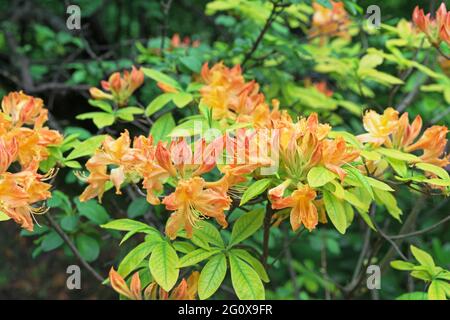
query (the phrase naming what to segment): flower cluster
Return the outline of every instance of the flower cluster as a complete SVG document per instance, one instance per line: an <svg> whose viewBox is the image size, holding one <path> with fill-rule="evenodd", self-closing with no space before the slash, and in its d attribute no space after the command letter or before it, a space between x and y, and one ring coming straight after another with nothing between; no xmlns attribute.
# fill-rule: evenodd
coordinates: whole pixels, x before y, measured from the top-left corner
<svg viewBox="0 0 450 320"><path fill-rule="evenodd" d="M211 69L206 62L202 67L201 75L204 85L200 91L202 98L202 103L211 108L213 119L219 120L223 123L236 122L250 123L256 128L266 127L270 125L271 116L277 114L279 102L277 100L271 101L274 106L274 110L271 115L269 107L265 100L264 94L259 91L259 86L255 81L245 82L240 65L229 68L222 63L215 64Z"/></svg>
<svg viewBox="0 0 450 320"><path fill-rule="evenodd" d="M438 46L443 41L450 45L450 12L448 12L444 3L442 3L436 13L436 16L433 18L430 13L425 15L423 10L416 6L413 15L413 21L417 28L425 34L429 40L433 45Z"/></svg>
<svg viewBox="0 0 450 320"><path fill-rule="evenodd" d="M170 180L176 183L176 189L167 196L163 197L162 202L167 209L174 212L169 219L166 225L166 234L171 238L176 238L178 231L184 228L188 236L192 236L192 230L198 220L204 217L211 217L224 227L228 226L224 213L230 207L231 199L227 193L235 185L246 180L242 175L250 173L259 167L268 164L268 160L260 159L254 159L249 163L248 153L242 162L233 161L221 167L223 177L217 181L209 182L204 179L202 175L209 172L216 167L217 160L224 150L228 148L230 158L239 151L242 143L249 145L251 137L245 137L241 142L242 136L238 139L233 137L220 137L207 144L204 139L195 141L193 153L186 139L179 139L168 144L159 141L155 147L152 136L147 137L141 136L135 138L132 145L128 130L115 140L108 136L92 158L87 162L86 167L91 174L85 179L89 185L80 197L81 202L96 197L101 199L109 182L115 186L117 194L121 194L121 188L124 183L137 183L142 180L142 186L147 192L147 201L154 205L162 203L158 195L164 190L164 184Z"/></svg>
<svg viewBox="0 0 450 320"><path fill-rule="evenodd" d="M136 90L143 84L144 78L144 72L140 69L136 69L133 65L131 73L127 70L125 70L122 75L118 72L113 73L109 78L108 81L102 81L101 85L104 91L94 87L90 89L90 94L94 99L103 100L111 100L117 103L119 107L127 105L129 99Z"/></svg>
<svg viewBox="0 0 450 320"><path fill-rule="evenodd" d="M39 214L46 211L41 207L33 207L35 203L48 199L51 195L49 191L51 185L43 181L51 177L51 172L45 175L38 173L39 163L49 157L48 147L62 143L62 137L57 131L51 130L44 126L48 116L48 111L44 109L42 100L25 94L21 92L12 92L3 98L0 113L0 211L10 217L27 230L33 230L33 214Z"/></svg>
<svg viewBox="0 0 450 320"><path fill-rule="evenodd" d="M312 26L309 32L309 37L313 38L318 37L323 41L328 38L336 36L349 39L350 35L348 29L351 22L342 2L330 1L332 8L326 7L316 2L313 3L314 14L312 18Z"/></svg>
<svg viewBox="0 0 450 320"><path fill-rule="evenodd" d="M128 286L122 276L112 268L111 269L109 275L110 283L114 290L123 296L131 300L195 300L197 293L197 285L199 276L199 272L193 272L187 279L182 279L179 285L169 292L166 292L164 289L160 288L156 282L152 282L146 286L145 290L142 293L142 284L138 272L134 273L131 279L130 286Z"/></svg>
<svg viewBox="0 0 450 320"><path fill-rule="evenodd" d="M283 121L284 126L280 126L280 157L281 161L280 176L284 181L278 186L269 191L269 198L273 209L291 208L290 219L293 230L297 230L302 224L309 230L314 229L319 221L325 221L324 215L319 219L319 213L323 212L322 202L316 200L317 192L307 184L307 176L311 169L318 166L322 166L335 173L343 181L346 174L341 167L359 157L359 151L347 145L343 138L339 137L334 140L326 138L331 129L328 124L319 124L317 114L313 113L307 118L302 118L295 122L288 118ZM284 193L293 192L288 196L284 197Z"/></svg>
<svg viewBox="0 0 450 320"><path fill-rule="evenodd" d="M441 167L446 167L449 163L449 156L445 155L445 150L447 143L446 136L448 132L448 127L435 125L425 130L420 138L416 141L422 128L422 119L418 115L411 124L409 122L408 113L403 113L399 118L399 113L395 110L391 108L387 108L382 115L379 114L372 110L367 112L364 116L363 121L364 127L368 133L360 135L359 138L362 142L367 142L375 146L381 146L407 152L411 152L421 150L422 154L419 156L422 162L429 163Z"/></svg>

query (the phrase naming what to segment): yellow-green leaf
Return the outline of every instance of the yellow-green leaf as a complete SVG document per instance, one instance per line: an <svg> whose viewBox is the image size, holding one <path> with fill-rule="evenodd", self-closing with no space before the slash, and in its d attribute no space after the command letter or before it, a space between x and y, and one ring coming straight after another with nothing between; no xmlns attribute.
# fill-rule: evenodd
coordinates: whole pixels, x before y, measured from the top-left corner
<svg viewBox="0 0 450 320"><path fill-rule="evenodd" d="M215 293L220 286L224 279L226 275L227 267L226 256L222 253L213 257L209 260L201 271L198 283L198 289L199 299L203 300L207 299Z"/></svg>
<svg viewBox="0 0 450 320"><path fill-rule="evenodd" d="M229 255L230 267L232 283L234 289L239 299L244 300L261 300L265 299L265 292L264 287L259 276L253 268L248 264L236 256L234 253L230 252Z"/></svg>
<svg viewBox="0 0 450 320"><path fill-rule="evenodd" d="M162 241L153 248L153 252L149 260L149 265L150 271L155 281L166 291L171 290L177 281L179 273L178 264L179 266L179 260L176 252L169 243L165 241Z"/></svg>

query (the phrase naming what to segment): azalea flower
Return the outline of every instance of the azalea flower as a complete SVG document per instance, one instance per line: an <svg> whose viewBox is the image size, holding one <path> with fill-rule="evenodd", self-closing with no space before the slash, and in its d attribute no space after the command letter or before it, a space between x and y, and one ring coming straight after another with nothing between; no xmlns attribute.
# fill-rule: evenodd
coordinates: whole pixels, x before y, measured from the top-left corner
<svg viewBox="0 0 450 320"><path fill-rule="evenodd" d="M18 127L22 126L24 124L33 124L42 113L47 111L43 110L43 99L33 97L25 94L21 91L17 92L12 92L5 96L2 100L1 106L4 113L9 116L13 124Z"/></svg>
<svg viewBox="0 0 450 320"><path fill-rule="evenodd" d="M372 110L366 112L363 118L363 123L364 127L368 133L357 136L361 142L368 142L376 146L379 146L383 144L387 144L387 147L391 145L389 137L395 130L398 123L398 112L392 108L387 108L382 115Z"/></svg>
<svg viewBox="0 0 450 320"><path fill-rule="evenodd" d="M449 131L447 127L443 126L439 126L435 125L425 130L422 136L418 141L413 144L406 147L406 151L409 152L417 150L423 150L423 153L420 157L422 161L441 167L445 167L450 164L449 157L445 155L445 150L447 145L447 141L446 136Z"/></svg>
<svg viewBox="0 0 450 320"><path fill-rule="evenodd" d="M416 6L413 13L413 21L417 28L426 34L428 38L433 45L438 46L443 41L450 45L450 12L448 12L444 3L442 3L436 13L435 18L432 18L429 12L426 16L423 10Z"/></svg>
<svg viewBox="0 0 450 320"><path fill-rule="evenodd" d="M288 196L283 196L287 188L291 184L291 180L285 180L282 184L268 191L268 195L273 209L277 209L292 208L290 215L290 221L293 231L297 230L302 224L310 231L314 229L319 221L319 217L316 205L313 203L317 195L314 189L306 185L300 186Z"/></svg>
<svg viewBox="0 0 450 320"><path fill-rule="evenodd" d="M86 201L95 197L99 197L100 202L105 190L105 184L109 181L116 187L116 194L121 194L121 187L126 179L135 180L139 181L143 173L144 168L148 169L147 162L152 160L155 156L147 154L142 142L144 138L135 139L140 148L132 148L129 133L126 129L117 140L113 139L111 136L107 136L99 149L95 153L93 157L87 162L86 167L90 173L88 177L83 179L89 184L80 197L80 201ZM115 166L108 174L108 166ZM149 149L149 144L145 144Z"/></svg>
<svg viewBox="0 0 450 320"><path fill-rule="evenodd" d="M169 211L174 211L167 222L166 227L166 233L171 239L175 239L178 231L184 228L188 237L192 237L193 228L196 227L197 221L203 218L208 217L215 218L218 223L224 228L228 226L224 212L230 208L231 200L229 196L224 192L213 188L208 188L204 179L199 177L194 177L188 180L183 180L179 181L174 192L164 198L162 202Z"/></svg>
<svg viewBox="0 0 450 320"><path fill-rule="evenodd" d="M340 167L354 160L359 157L360 153L359 151L353 148L349 148L346 143L342 137L339 137L334 140L324 140L321 145L322 155L322 162L325 167L331 171L339 175L342 182L346 175L345 171Z"/></svg>
<svg viewBox="0 0 450 320"><path fill-rule="evenodd" d="M11 164L15 161L18 153L18 146L17 139L13 138L9 141L5 141L5 139L4 138L0 136L0 174L6 172Z"/></svg>
<svg viewBox="0 0 450 320"><path fill-rule="evenodd" d="M309 32L309 36L312 38L316 37L320 37L322 43L329 37L338 36L346 39L350 39L350 34L348 33L348 29L351 22L346 11L345 10L343 2L330 1L332 7L331 9L322 5L317 2L313 2L314 13L312 19L312 26Z"/></svg>
<svg viewBox="0 0 450 320"><path fill-rule="evenodd" d="M104 91L97 88L91 88L90 91L91 96L95 99L104 100L114 100L120 106L125 106L128 102L128 100L135 91L143 84L144 78L144 72L140 69L136 69L133 65L131 72L125 70L122 75L118 72L113 73L109 78L108 81L102 81L101 84Z"/></svg>
<svg viewBox="0 0 450 320"><path fill-rule="evenodd" d="M51 197L50 189L51 185L43 182L52 177L51 174L45 175L37 174L38 162L35 162L29 167L17 173L11 173L7 172L0 175L0 211L7 215L24 228L30 231L33 231L33 214L42 214L46 212L45 208L41 207L32 207L35 203L46 200Z"/></svg>
<svg viewBox="0 0 450 320"><path fill-rule="evenodd" d="M130 286L128 286L123 277L112 268L111 269L109 275L110 282L113 289L121 295L131 300L155 300L195 300L197 293L197 285L199 276L199 272L193 272L186 281L184 278L177 287L176 287L169 293L159 287L156 282L151 282L143 292L142 291L141 281L138 272L134 273L131 279Z"/></svg>

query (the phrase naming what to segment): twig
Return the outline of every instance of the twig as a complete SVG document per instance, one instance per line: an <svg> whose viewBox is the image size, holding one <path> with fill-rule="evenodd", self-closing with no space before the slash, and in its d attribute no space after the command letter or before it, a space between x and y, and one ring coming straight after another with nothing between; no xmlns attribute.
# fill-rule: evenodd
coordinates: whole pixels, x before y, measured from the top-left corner
<svg viewBox="0 0 450 320"><path fill-rule="evenodd" d="M265 268L267 268L267 261L269 254L269 246L270 230L271 222L273 211L270 201L268 200L267 202L265 215L263 225L264 230L263 239L263 249L262 262Z"/></svg>
<svg viewBox="0 0 450 320"><path fill-rule="evenodd" d="M242 65L244 67L245 65L251 58L257 49L265 34L268 30L273 22L277 17L284 9L285 5L281 3L283 1L275 2L272 1L272 6L273 4L272 10L263 28L254 42L252 47L249 52L245 55Z"/></svg>
<svg viewBox="0 0 450 320"><path fill-rule="evenodd" d="M297 275L293 267L292 262L293 261L292 254L289 247L289 243L287 235L289 230L285 230L284 243L284 248L287 266L292 283L293 290L294 296L297 300L300 299L300 293L299 288L297 282Z"/></svg>
<svg viewBox="0 0 450 320"><path fill-rule="evenodd" d="M92 275L95 278L101 283L105 280L104 279L81 255L76 247L72 241L68 236L61 228L58 223L54 220L49 211L44 215L51 226L65 242L76 257L81 263Z"/></svg>
<svg viewBox="0 0 450 320"><path fill-rule="evenodd" d="M434 229L444 224L449 221L450 221L450 215L445 218L429 227L424 229L408 233L390 236L388 236L391 240L407 238L409 237L421 235Z"/></svg>
<svg viewBox="0 0 450 320"><path fill-rule="evenodd" d="M398 246L395 241L394 241L382 231L382 229L378 227L378 225L374 222L375 225L379 234L386 240L391 244L394 249L402 259L406 261L407 259L407 257L403 254Z"/></svg>
<svg viewBox="0 0 450 320"><path fill-rule="evenodd" d="M166 39L169 20L169 12L172 4L172 0L168 0L167 2L161 1L161 5L163 13L163 23L161 33L161 39L160 52L162 57L164 57L165 37Z"/></svg>

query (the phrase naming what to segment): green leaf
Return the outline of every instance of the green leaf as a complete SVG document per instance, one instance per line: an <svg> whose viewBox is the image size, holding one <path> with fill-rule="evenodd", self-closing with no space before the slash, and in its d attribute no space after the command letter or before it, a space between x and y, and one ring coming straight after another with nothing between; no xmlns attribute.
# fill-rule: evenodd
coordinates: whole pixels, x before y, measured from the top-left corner
<svg viewBox="0 0 450 320"><path fill-rule="evenodd" d="M178 267L181 268L191 266L196 264L202 261L219 252L221 252L217 249L209 251L200 248L193 251L187 254L180 259Z"/></svg>
<svg viewBox="0 0 450 320"><path fill-rule="evenodd" d="M81 203L79 199L75 199L74 201L76 205L77 209L81 216L85 216L86 217L95 224L100 225L104 224L110 220L109 214L107 212L104 207L99 204L94 200L90 200L86 202L82 202Z"/></svg>
<svg viewBox="0 0 450 320"><path fill-rule="evenodd" d="M309 171L307 176L308 184L312 187L317 188L315 187L320 187L335 179L336 175L324 167L318 166L320 167L314 167Z"/></svg>
<svg viewBox="0 0 450 320"><path fill-rule="evenodd" d="M147 68L142 68L143 71L146 76L156 81L156 82L160 82L171 86L179 90L182 90L181 87L177 81L159 71L153 69Z"/></svg>
<svg viewBox="0 0 450 320"><path fill-rule="evenodd" d="M224 279L226 275L227 267L226 256L222 253L211 258L206 264L202 270L200 274L198 285L198 290L199 298L202 300L208 299L210 297L215 293L220 286Z"/></svg>
<svg viewBox="0 0 450 320"><path fill-rule="evenodd" d="M390 261L392 262L390 264L392 268L399 270L405 271L409 271L414 269L415 265L409 262L408 262L401 260Z"/></svg>
<svg viewBox="0 0 450 320"><path fill-rule="evenodd" d="M445 187L450 186L450 180L445 180L433 178L431 179L424 179L423 182L433 185L443 186Z"/></svg>
<svg viewBox="0 0 450 320"><path fill-rule="evenodd" d="M186 254L196 249L195 246L188 242L182 241L176 241L172 243L173 247L179 252Z"/></svg>
<svg viewBox="0 0 450 320"><path fill-rule="evenodd" d="M108 113L112 113L113 111L112 107L109 103L109 102L103 100L99 100L89 99L88 102L90 105L101 109L102 110Z"/></svg>
<svg viewBox="0 0 450 320"><path fill-rule="evenodd" d="M95 239L89 236L84 234L79 234L75 239L75 243L77 248L80 253L80 254L87 262L91 262L97 259L99 255L100 251L100 247L98 241Z"/></svg>
<svg viewBox="0 0 450 320"><path fill-rule="evenodd" d="M64 241L55 231L51 231L44 236L43 235L43 240L41 244L41 246L42 250L46 252L51 251L61 246L64 242Z"/></svg>
<svg viewBox="0 0 450 320"><path fill-rule="evenodd" d="M145 198L141 197L140 197L133 200L128 207L127 212L128 217L133 219L137 217L142 216L150 209L150 205Z"/></svg>
<svg viewBox="0 0 450 320"><path fill-rule="evenodd" d="M400 221L401 221L402 210L398 207L397 202L395 198L390 192L381 190L379 189L374 189L376 202L382 205L384 205L391 216Z"/></svg>
<svg viewBox="0 0 450 320"><path fill-rule="evenodd" d="M137 221L129 219L118 219L110 222L106 224L101 225L102 228L115 230L124 231L131 231L136 229L140 229L149 231L145 233L151 233L155 232L159 234L159 232L154 228L142 222Z"/></svg>
<svg viewBox="0 0 450 320"><path fill-rule="evenodd" d="M347 226L347 219L346 212L344 206L342 202L327 191L323 191L323 197L325 206L327 213L331 221L336 228L341 234L345 234Z"/></svg>
<svg viewBox="0 0 450 320"><path fill-rule="evenodd" d="M387 184L383 182L378 180L371 177L366 177L367 180L372 187L380 190L389 191L396 191L393 189Z"/></svg>
<svg viewBox="0 0 450 320"><path fill-rule="evenodd" d="M417 167L417 168L427 172L433 173L439 177L444 180L450 180L450 177L447 171L444 169L440 167L427 163L418 163L414 165Z"/></svg>
<svg viewBox="0 0 450 320"><path fill-rule="evenodd" d="M261 300L265 299L265 292L264 287L259 276L254 269L247 264L247 263L240 259L234 254L230 251L229 255L230 267L232 283L234 289L239 299L244 300Z"/></svg>
<svg viewBox="0 0 450 320"><path fill-rule="evenodd" d="M193 102L193 98L192 94L184 92L179 92L174 95L173 100L174 104L179 108L182 108L189 104L192 100Z"/></svg>
<svg viewBox="0 0 450 320"><path fill-rule="evenodd" d="M153 241L145 241L134 248L124 257L119 266L118 272L122 277L126 277L141 264L142 261L151 253L154 248L159 242Z"/></svg>
<svg viewBox="0 0 450 320"><path fill-rule="evenodd" d="M365 176L357 169L353 167L347 166L345 166L345 170L347 173L349 178L356 179L354 180L358 181L362 188L370 195L371 199L374 199L374 193L371 186Z"/></svg>
<svg viewBox="0 0 450 320"><path fill-rule="evenodd" d="M117 110L116 115L119 118L126 121L133 121L135 115L142 114L144 113L144 110L138 107L134 107L130 106L132 107L119 108L121 109Z"/></svg>
<svg viewBox="0 0 450 320"><path fill-rule="evenodd" d="M101 144L104 140L106 136L104 135L98 135L100 136L95 136L90 138L78 144L67 157L66 160L71 160L82 157L89 156L93 155L96 150Z"/></svg>
<svg viewBox="0 0 450 320"><path fill-rule="evenodd" d="M428 289L428 299L431 300L446 300L446 294L444 288L442 284L443 282L439 280L435 280L433 281L432 281Z"/></svg>
<svg viewBox="0 0 450 320"><path fill-rule="evenodd" d="M165 93L155 98L147 107L144 113L148 116L150 116L161 109L166 105L173 99L174 95L174 93Z"/></svg>
<svg viewBox="0 0 450 320"><path fill-rule="evenodd" d="M230 247L236 244L241 242L252 235L254 233L262 226L265 212L264 213L264 209L259 208L244 214L238 219L236 221L233 227L230 241L229 246Z"/></svg>
<svg viewBox="0 0 450 320"><path fill-rule="evenodd" d="M409 292L411 293L407 293L403 294L396 298L396 300L428 300L428 296L427 293L423 292Z"/></svg>
<svg viewBox="0 0 450 320"><path fill-rule="evenodd" d="M92 119L94 123L99 129L109 126L113 124L115 120L115 118L114 114L103 112L89 112L91 113L86 113L76 116L76 119L81 120Z"/></svg>
<svg viewBox="0 0 450 320"><path fill-rule="evenodd" d="M265 179L259 180L250 185L245 191L241 198L240 205L241 206L243 205L252 199L256 197L265 191L269 186L271 182L271 178L267 178Z"/></svg>
<svg viewBox="0 0 450 320"><path fill-rule="evenodd" d="M268 275L262 263L248 252L248 251L241 249L232 249L231 252L241 259L248 263L257 273L263 282L270 282Z"/></svg>
<svg viewBox="0 0 450 320"><path fill-rule="evenodd" d="M435 267L435 264L433 258L426 252L412 245L411 244L410 249L412 253L415 258L421 265L431 267Z"/></svg>
<svg viewBox="0 0 450 320"><path fill-rule="evenodd" d="M187 56L185 57L181 57L180 59L181 63L191 70L192 71L196 73L199 73L201 69L202 65L201 61L195 57L193 56Z"/></svg>
<svg viewBox="0 0 450 320"><path fill-rule="evenodd" d="M405 161L398 160L393 158L387 157L386 160L389 164L399 176L403 177L407 176L408 171L407 170L407 166L405 162Z"/></svg>
<svg viewBox="0 0 450 320"><path fill-rule="evenodd" d="M168 141L171 139L168 136L175 126L175 122L171 113L166 113L155 121L155 122L152 126L150 133L153 137L155 142L156 143L160 141Z"/></svg>
<svg viewBox="0 0 450 320"><path fill-rule="evenodd" d="M66 216L61 219L61 226L63 229L64 230L68 232L72 232L75 231L79 221L79 217L75 215L68 215L70 216Z"/></svg>
<svg viewBox="0 0 450 320"><path fill-rule="evenodd" d="M415 162L420 161L420 158L412 154L402 152L398 150L393 149L379 148L375 150L375 151L390 158L392 158L398 160L409 162Z"/></svg>
<svg viewBox="0 0 450 320"><path fill-rule="evenodd" d="M153 252L149 260L149 265L150 271L155 281L166 291L170 291L178 280L179 270L177 267L179 263L179 260L176 252L168 242L162 241L153 248Z"/></svg>
<svg viewBox="0 0 450 320"><path fill-rule="evenodd" d="M219 247L222 248L224 247L224 243L219 231L210 223L206 221L202 220L198 222L198 226L199 227L194 230L194 236L196 236L201 238L205 241L209 243Z"/></svg>

